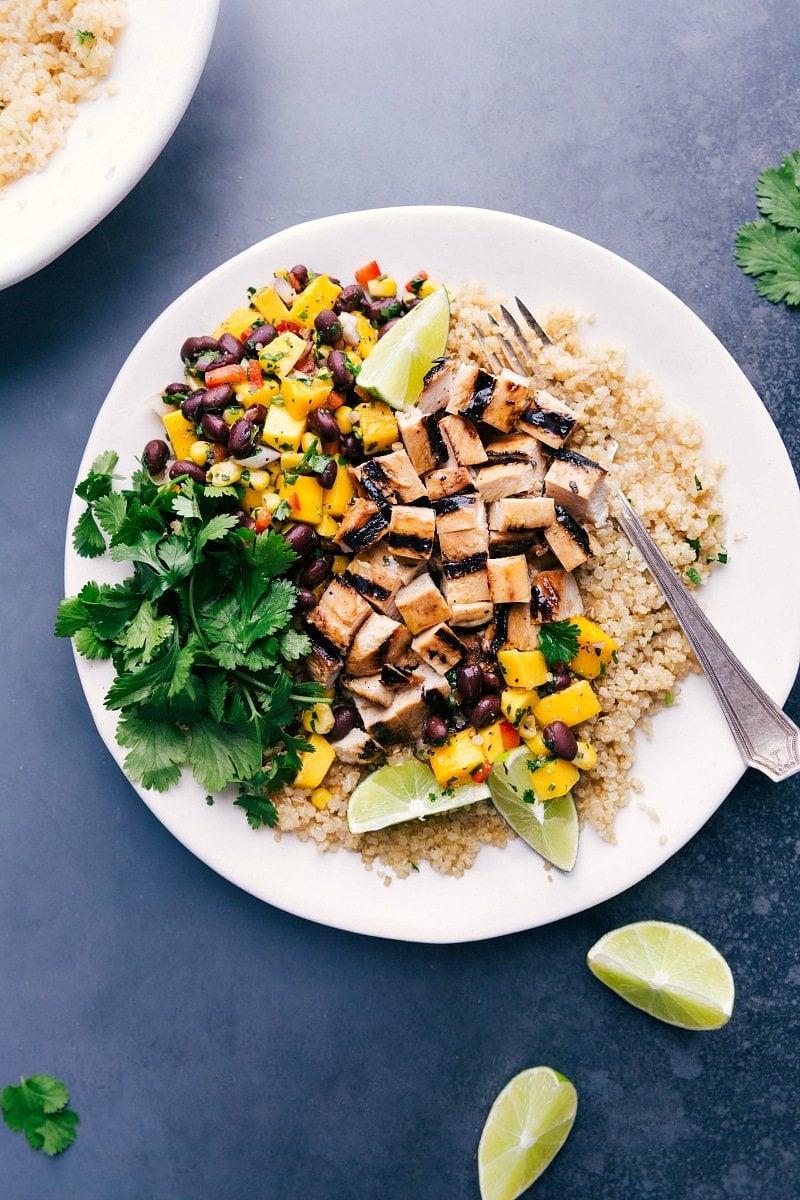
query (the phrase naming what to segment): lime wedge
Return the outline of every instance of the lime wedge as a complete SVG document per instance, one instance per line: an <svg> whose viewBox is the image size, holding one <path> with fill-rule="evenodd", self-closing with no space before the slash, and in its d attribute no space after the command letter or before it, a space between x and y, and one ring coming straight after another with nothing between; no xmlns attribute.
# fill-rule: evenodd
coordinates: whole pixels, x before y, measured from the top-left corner
<svg viewBox="0 0 800 1200"><path fill-rule="evenodd" d="M443 287L433 292L407 314L379 341L366 359L357 379L359 389L395 408L401 408L416 401L422 390L424 378L437 358L444 354L449 326L450 313L447 292Z"/></svg>
<svg viewBox="0 0 800 1200"><path fill-rule="evenodd" d="M632 1005L663 1021L685 1029L710 1030L719 1028L729 1020L733 1007L735 990L733 978L727 962L711 944L692 930L676 924L648 919L608 932L588 951L587 964L594 975Z"/></svg>
<svg viewBox="0 0 800 1200"><path fill-rule="evenodd" d="M539 1066L524 1071L512 1078L493 1103L486 1121L478 1147L479 1184L482 1200L515 1200L541 1175L562 1147L572 1127L577 1109L577 1093L571 1082L549 1067Z"/></svg>
<svg viewBox="0 0 800 1200"><path fill-rule="evenodd" d="M535 850L549 862L564 871L570 871L575 865L579 840L579 827L575 803L570 793L544 802L535 799L531 790L531 767L538 760L521 746L495 762L487 781L494 806L517 833Z"/></svg>
<svg viewBox="0 0 800 1200"><path fill-rule="evenodd" d="M350 797L347 816L350 832L358 834L381 829L394 824L453 810L489 797L489 788L484 784L473 784L442 790L428 766L412 758L398 766L384 766L372 773L356 787Z"/></svg>

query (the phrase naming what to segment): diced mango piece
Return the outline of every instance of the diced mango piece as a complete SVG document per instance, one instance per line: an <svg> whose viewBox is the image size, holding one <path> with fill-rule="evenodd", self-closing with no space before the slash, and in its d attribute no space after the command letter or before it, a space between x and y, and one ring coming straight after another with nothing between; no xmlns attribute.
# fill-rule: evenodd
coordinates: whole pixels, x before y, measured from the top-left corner
<svg viewBox="0 0 800 1200"><path fill-rule="evenodd" d="M289 311L284 303L272 287L268 286L257 290L252 298L252 303L266 322L273 325L281 321L289 319Z"/></svg>
<svg viewBox="0 0 800 1200"><path fill-rule="evenodd" d="M186 419L180 409L176 409L163 415L162 420L169 438L176 459L183 460L188 458L190 449L196 440L194 424Z"/></svg>
<svg viewBox="0 0 800 1200"><path fill-rule="evenodd" d="M499 721L483 728L480 732L484 756L490 763L494 763L498 758L512 747L506 745L506 737L503 731L504 724L508 729L507 722Z"/></svg>
<svg viewBox="0 0 800 1200"><path fill-rule="evenodd" d="M378 340L378 332L363 313L354 313L356 330L360 339L357 349L357 357L362 360L366 358Z"/></svg>
<svg viewBox="0 0 800 1200"><path fill-rule="evenodd" d="M338 464L336 477L333 486L324 492L323 511L333 517L342 517L355 496L355 492L349 472L345 466Z"/></svg>
<svg viewBox="0 0 800 1200"><path fill-rule="evenodd" d="M501 693L501 707L506 719L516 726L528 715L532 714L535 707L539 700L537 692L533 690L526 690L507 688Z"/></svg>
<svg viewBox="0 0 800 1200"><path fill-rule="evenodd" d="M578 751L573 761L575 765L581 770L586 771L593 769L597 761L597 751L591 744L584 741L577 741Z"/></svg>
<svg viewBox="0 0 800 1200"><path fill-rule="evenodd" d="M368 282L367 289L370 296L375 299L392 298L396 296L397 290L397 285L396 280L387 275L382 275Z"/></svg>
<svg viewBox="0 0 800 1200"><path fill-rule="evenodd" d="M420 286L416 293L417 297L421 299L426 297L443 286L443 285L436 281L431 279L425 279Z"/></svg>
<svg viewBox="0 0 800 1200"><path fill-rule="evenodd" d="M506 681L511 688L532 689L542 686L548 679L548 667L543 654L538 650L501 649L498 653L498 661Z"/></svg>
<svg viewBox="0 0 800 1200"><path fill-rule="evenodd" d="M280 394L281 386L277 379L267 378L260 387L254 387L249 381L234 385L234 390L239 400L245 408L255 404L261 404L268 407L274 398Z"/></svg>
<svg viewBox="0 0 800 1200"><path fill-rule="evenodd" d="M311 476L298 476L293 483L287 483L283 476L279 488L280 499L287 501L291 510L290 519L316 525L322 519L322 511L323 491L317 479Z"/></svg>
<svg viewBox="0 0 800 1200"><path fill-rule="evenodd" d="M580 778L580 771L571 763L561 759L552 759L530 773L531 787L537 800L544 801L566 795Z"/></svg>
<svg viewBox="0 0 800 1200"><path fill-rule="evenodd" d="M571 684L563 690L552 694L540 700L534 711L535 718L542 727L553 721L559 720L570 726L574 726L601 712L601 706L589 683L582 679Z"/></svg>
<svg viewBox="0 0 800 1200"><path fill-rule="evenodd" d="M604 674L615 653L619 648L618 643L587 617L577 616L570 619L572 623L578 626L580 630L578 641L579 651L570 663L571 670L586 679L592 679Z"/></svg>
<svg viewBox="0 0 800 1200"><path fill-rule="evenodd" d="M345 555L334 555L331 571L335 575L343 574L348 569L350 562L350 558Z"/></svg>
<svg viewBox="0 0 800 1200"><path fill-rule="evenodd" d="M341 290L340 286L333 283L327 275L318 275L297 297L294 301L289 312L289 319L305 327L313 327L315 319L321 311L332 307Z"/></svg>
<svg viewBox="0 0 800 1200"><path fill-rule="evenodd" d="M301 766L294 780L294 786L311 789L318 788L336 757L334 749L324 737L317 733L311 732L304 738L311 746L312 750L300 752Z"/></svg>
<svg viewBox="0 0 800 1200"><path fill-rule="evenodd" d="M218 327L213 334L213 338L219 338L223 333L227 332L238 338L253 325L260 315L250 307L241 307L233 311Z"/></svg>
<svg viewBox="0 0 800 1200"><path fill-rule="evenodd" d="M318 733L324 735L332 730L335 722L331 704L318 703L303 712L301 722L304 729L310 733Z"/></svg>
<svg viewBox="0 0 800 1200"><path fill-rule="evenodd" d="M261 507L263 503L263 493L258 491L252 487L248 487L245 492L241 502L242 508L248 512L252 512L256 509Z"/></svg>
<svg viewBox="0 0 800 1200"><path fill-rule="evenodd" d="M279 451L298 451L302 436L305 430L305 421L294 417L282 406L273 404L268 410L261 441Z"/></svg>
<svg viewBox="0 0 800 1200"><path fill-rule="evenodd" d="M446 788L471 782L471 774L486 761L482 746L472 740L476 735L475 729L470 726L465 729L452 735L442 746L434 748L429 755L429 764L439 784Z"/></svg>
<svg viewBox="0 0 800 1200"><path fill-rule="evenodd" d="M547 747L540 733L530 737L524 737L523 741L528 750L537 758L543 757L548 758L553 757L553 753L551 749Z"/></svg>
<svg viewBox="0 0 800 1200"><path fill-rule="evenodd" d="M305 341L290 331L287 331L259 350L259 362L264 373L276 375L282 378L286 377L306 353L308 347Z"/></svg>
<svg viewBox="0 0 800 1200"><path fill-rule="evenodd" d="M315 808L321 811L326 809L333 798L332 792L328 789L324 787L318 787L312 791L310 799Z"/></svg>
<svg viewBox="0 0 800 1200"><path fill-rule="evenodd" d="M338 528L338 523L335 518L327 514L323 513L322 517L317 523L316 527L318 535L324 539L331 540L336 535Z"/></svg>
<svg viewBox="0 0 800 1200"><path fill-rule="evenodd" d="M329 396L332 390L332 381L319 378L298 375L283 378L281 385L281 392L286 410L298 419L305 419L311 410L322 406Z"/></svg>
<svg viewBox="0 0 800 1200"><path fill-rule="evenodd" d="M362 448L365 455L375 455L390 449L392 445L399 437L397 422L392 409L384 401L375 401L358 404L356 410L359 420L359 425L362 435Z"/></svg>

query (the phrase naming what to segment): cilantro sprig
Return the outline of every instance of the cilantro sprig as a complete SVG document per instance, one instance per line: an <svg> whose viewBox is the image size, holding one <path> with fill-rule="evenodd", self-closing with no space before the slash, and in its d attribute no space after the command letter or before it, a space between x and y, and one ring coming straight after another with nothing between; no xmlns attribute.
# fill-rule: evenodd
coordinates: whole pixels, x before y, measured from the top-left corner
<svg viewBox="0 0 800 1200"><path fill-rule="evenodd" d="M128 750L124 765L129 777L149 789L166 791L188 767L204 792L218 792L233 784L240 791L237 801L253 828L277 824L277 812L268 794L294 778L307 742L294 731L299 713L324 697L320 686L295 679L292 667L310 648L308 637L292 623L298 588L286 576L297 556L283 537L273 531L257 534L239 526L237 490L223 498L188 479L158 485L144 468L135 473L130 489L115 489L116 454L100 455L75 491L87 504L72 537L77 553L89 558L107 552L113 561L130 564L131 574L118 585L89 583L58 606L55 635L72 638L78 653L89 659L111 659L116 673L104 700L107 708L118 713L117 742Z"/></svg>
<svg viewBox="0 0 800 1200"><path fill-rule="evenodd" d="M538 637L539 647L549 667L561 662L568 663L577 656L579 645L580 627L568 620L544 623L539 630Z"/></svg>
<svg viewBox="0 0 800 1200"><path fill-rule="evenodd" d="M755 188L762 217L741 226L736 235L736 262L747 274L755 277L755 286L760 295L775 303L784 301L790 306L800 305L800 149L785 157L779 168L769 168L760 175Z"/></svg>
<svg viewBox="0 0 800 1200"><path fill-rule="evenodd" d="M0 1096L0 1105L5 1123L13 1132L23 1132L31 1148L53 1156L66 1150L75 1139L79 1122L78 1114L67 1107L69 1103L69 1094L64 1084L48 1075L37 1075L26 1078L21 1076L19 1084L6 1086Z"/></svg>

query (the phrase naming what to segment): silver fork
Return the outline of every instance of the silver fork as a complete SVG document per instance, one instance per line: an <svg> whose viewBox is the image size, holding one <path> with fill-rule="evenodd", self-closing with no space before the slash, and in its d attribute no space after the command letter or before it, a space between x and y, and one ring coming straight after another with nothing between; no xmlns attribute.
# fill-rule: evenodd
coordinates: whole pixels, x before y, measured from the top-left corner
<svg viewBox="0 0 800 1200"><path fill-rule="evenodd" d="M616 521L632 544L640 553L691 646L715 694L744 761L778 783L800 771L800 730L759 685L715 629L655 543L626 497L618 489ZM514 314L503 304L501 311L507 324L505 328L490 314L489 320L507 363L512 369L525 375L529 374L526 359L534 352ZM515 298L523 322L539 341L551 344L549 337L520 299ZM487 344L484 332L473 324L473 329L488 364L495 373L505 364Z"/></svg>

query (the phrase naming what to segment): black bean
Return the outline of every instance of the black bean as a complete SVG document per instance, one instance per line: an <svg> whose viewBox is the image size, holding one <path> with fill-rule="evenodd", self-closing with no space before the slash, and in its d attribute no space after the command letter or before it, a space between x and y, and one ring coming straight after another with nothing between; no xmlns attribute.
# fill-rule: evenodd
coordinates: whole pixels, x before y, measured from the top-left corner
<svg viewBox="0 0 800 1200"><path fill-rule="evenodd" d="M244 413L244 417L254 425L263 425L266 420L267 415L267 411L266 407L260 404L255 404L248 407Z"/></svg>
<svg viewBox="0 0 800 1200"><path fill-rule="evenodd" d="M314 322L316 330L322 335L329 344L335 344L342 338L342 327L335 312L330 309L323 309L317 315Z"/></svg>
<svg viewBox="0 0 800 1200"><path fill-rule="evenodd" d="M170 465L168 473L170 480L180 476L187 476L196 482L201 484L206 482L206 472L203 468L191 461L187 460L177 460Z"/></svg>
<svg viewBox="0 0 800 1200"><path fill-rule="evenodd" d="M232 355L236 361L240 361L244 355L244 346L241 341L229 332L224 332L219 339L219 346L223 351Z"/></svg>
<svg viewBox="0 0 800 1200"><path fill-rule="evenodd" d="M378 333L378 341L392 328L397 324L399 318L393 317L385 322L381 327Z"/></svg>
<svg viewBox="0 0 800 1200"><path fill-rule="evenodd" d="M447 723L440 716L432 715L424 721L422 729L422 740L429 744L438 745L443 743L447 740L449 733Z"/></svg>
<svg viewBox="0 0 800 1200"><path fill-rule="evenodd" d="M463 703L468 706L474 705L480 698L483 692L483 676L480 666L476 664L462 666L458 671L456 677L456 683L459 694Z"/></svg>
<svg viewBox="0 0 800 1200"><path fill-rule="evenodd" d="M559 758L571 761L575 758L578 752L577 742L569 726L562 721L556 720L545 726L542 732L543 740L549 749Z"/></svg>
<svg viewBox="0 0 800 1200"><path fill-rule="evenodd" d="M298 592L296 602L298 609L303 612L311 611L317 604L317 600L313 592L302 587Z"/></svg>
<svg viewBox="0 0 800 1200"><path fill-rule="evenodd" d="M257 353L258 348L266 345L273 341L277 334L273 324L266 323L255 328L247 338L245 344L245 350L255 357Z"/></svg>
<svg viewBox="0 0 800 1200"><path fill-rule="evenodd" d="M341 392L348 391L353 384L355 377L348 365L346 355L342 350L334 349L327 356L326 365L331 374L334 388Z"/></svg>
<svg viewBox="0 0 800 1200"><path fill-rule="evenodd" d="M185 361L192 361L200 355L210 351L215 351L219 349L219 340L208 336L188 337L181 346L180 355L181 359Z"/></svg>
<svg viewBox="0 0 800 1200"><path fill-rule="evenodd" d="M333 708L333 713L334 723L333 727L326 736L330 742L335 742L342 739L355 728L357 720L357 715L354 709L349 706L340 705Z"/></svg>
<svg viewBox="0 0 800 1200"><path fill-rule="evenodd" d="M205 394L205 390L201 389L190 394L181 404L181 411L184 417L190 421L196 421L200 419Z"/></svg>
<svg viewBox="0 0 800 1200"><path fill-rule="evenodd" d="M239 509L234 514L237 518L238 527L254 530L256 529L256 522L246 511Z"/></svg>
<svg viewBox="0 0 800 1200"><path fill-rule="evenodd" d="M340 451L351 464L358 465L363 459L362 443L353 434L349 434L340 439Z"/></svg>
<svg viewBox="0 0 800 1200"><path fill-rule="evenodd" d="M332 555L324 553L311 560L301 573L298 580L300 588L312 589L316 587L327 579L330 573L333 561Z"/></svg>
<svg viewBox="0 0 800 1200"><path fill-rule="evenodd" d="M332 458L318 475L319 481L322 488L326 490L332 488L336 480L338 470L336 461Z"/></svg>
<svg viewBox="0 0 800 1200"><path fill-rule="evenodd" d="M297 264L290 269L290 274L293 275L298 285L298 290L302 291L307 286L309 277L308 268L303 264Z"/></svg>
<svg viewBox="0 0 800 1200"><path fill-rule="evenodd" d="M235 355L229 352L221 352L212 359L201 366L197 365L197 370L204 374L224 366L235 365L238 361Z"/></svg>
<svg viewBox="0 0 800 1200"><path fill-rule="evenodd" d="M228 384L219 384L203 390L202 401L202 408L204 412L221 412L230 402L234 397L234 393L232 387Z"/></svg>
<svg viewBox="0 0 800 1200"><path fill-rule="evenodd" d="M296 523L284 530L282 535L284 539L291 547L301 561L310 555L319 543L318 535L310 525L303 523Z"/></svg>
<svg viewBox="0 0 800 1200"><path fill-rule="evenodd" d="M505 685L499 670L491 664L483 664L481 668L483 679L483 690L490 693L501 692Z"/></svg>
<svg viewBox="0 0 800 1200"><path fill-rule="evenodd" d="M495 694L488 694L481 698L473 709L471 715L471 723L478 730L491 724L499 718L502 711L500 697Z"/></svg>
<svg viewBox="0 0 800 1200"><path fill-rule="evenodd" d="M562 662L551 665L550 671L552 676L552 685L553 691L560 691L571 685L572 679L567 664Z"/></svg>
<svg viewBox="0 0 800 1200"><path fill-rule="evenodd" d="M308 418L308 427L320 437L323 442L327 443L338 442L340 435L340 431L335 419L329 410L322 408L311 411Z"/></svg>
<svg viewBox="0 0 800 1200"><path fill-rule="evenodd" d="M213 413L204 413L201 422L202 429L205 435L212 441L224 446L227 445L229 434L229 428L221 416Z"/></svg>
<svg viewBox="0 0 800 1200"><path fill-rule="evenodd" d="M161 439L152 439L144 446L143 457L144 464L150 473L156 475L162 473L169 458L169 448L166 442Z"/></svg>
<svg viewBox="0 0 800 1200"><path fill-rule="evenodd" d="M351 284L344 287L334 303L334 312L338 314L342 312L351 312L363 308L364 298L363 293L360 287L355 284Z"/></svg>
<svg viewBox="0 0 800 1200"><path fill-rule="evenodd" d="M188 395L191 390L187 382L173 382L166 386L161 394L165 397L184 397Z"/></svg>
<svg viewBox="0 0 800 1200"><path fill-rule="evenodd" d="M243 417L234 422L229 431L228 442L228 448L233 455L242 455L246 457L248 452L252 450L254 441L257 435L256 426Z"/></svg>

